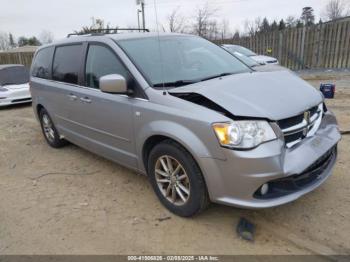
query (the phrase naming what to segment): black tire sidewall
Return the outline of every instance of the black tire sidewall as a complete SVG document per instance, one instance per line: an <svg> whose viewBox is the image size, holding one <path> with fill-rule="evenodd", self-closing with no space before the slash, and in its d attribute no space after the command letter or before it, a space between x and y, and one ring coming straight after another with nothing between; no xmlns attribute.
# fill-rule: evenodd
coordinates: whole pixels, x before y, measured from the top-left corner
<svg viewBox="0 0 350 262"><path fill-rule="evenodd" d="M205 184L202 174L197 164L193 158L190 153L189 153L179 145L175 143L171 142L163 142L160 144L155 146L150 153L148 160L148 176L152 186L155 192L163 205L172 212L177 215L185 217L189 217L194 215L200 212L206 205L207 194L207 190ZM165 155L168 155L176 159L182 165L186 172L189 178L190 182L190 196L186 204L179 206L175 205L170 202L164 197L157 184L154 171L156 162L158 158Z"/></svg>

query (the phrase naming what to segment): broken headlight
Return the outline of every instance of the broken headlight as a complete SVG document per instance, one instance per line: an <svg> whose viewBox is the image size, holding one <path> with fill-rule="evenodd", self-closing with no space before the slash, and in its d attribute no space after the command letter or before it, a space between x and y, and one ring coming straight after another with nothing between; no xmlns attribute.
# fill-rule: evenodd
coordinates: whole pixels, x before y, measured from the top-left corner
<svg viewBox="0 0 350 262"><path fill-rule="evenodd" d="M265 142L273 140L277 138L275 133L270 125L267 121L259 121L235 121L231 123L217 123L213 124L213 127L220 144L225 147L237 149L252 149Z"/></svg>

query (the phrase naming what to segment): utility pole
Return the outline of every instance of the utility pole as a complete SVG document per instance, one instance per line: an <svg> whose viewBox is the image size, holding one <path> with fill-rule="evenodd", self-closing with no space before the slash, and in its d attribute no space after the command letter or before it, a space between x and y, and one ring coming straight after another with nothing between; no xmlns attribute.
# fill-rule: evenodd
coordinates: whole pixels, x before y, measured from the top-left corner
<svg viewBox="0 0 350 262"><path fill-rule="evenodd" d="M139 32L141 28L140 25L140 14L142 11L138 9L137 10L137 14L138 22L138 26Z"/></svg>
<svg viewBox="0 0 350 262"><path fill-rule="evenodd" d="M143 27L144 31L146 29L145 18L145 5L144 0L141 0L141 5L142 15Z"/></svg>
<svg viewBox="0 0 350 262"><path fill-rule="evenodd" d="M136 0L136 4L139 5L141 5L142 19L142 25L144 30L146 29L145 18L145 0Z"/></svg>

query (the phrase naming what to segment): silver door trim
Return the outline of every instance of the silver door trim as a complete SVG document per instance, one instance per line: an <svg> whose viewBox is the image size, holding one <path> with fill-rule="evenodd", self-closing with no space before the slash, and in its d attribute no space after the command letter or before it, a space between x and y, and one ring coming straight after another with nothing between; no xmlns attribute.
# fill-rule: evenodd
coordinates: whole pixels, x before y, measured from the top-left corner
<svg viewBox="0 0 350 262"><path fill-rule="evenodd" d="M80 85L63 82L50 79L46 79L34 77L32 76L33 78L42 80L51 82L56 83L67 85L79 88L90 90L97 92L103 93L100 89L83 86ZM142 101L149 102L149 99L147 99L136 97L132 97L122 94L109 94L112 95L116 95L120 97L123 97L136 100Z"/></svg>
<svg viewBox="0 0 350 262"><path fill-rule="evenodd" d="M131 142L132 141L128 139L123 137L117 136L115 135L102 130L90 127L86 125L79 123L75 121L73 121L58 115L55 116L59 118L61 118L60 119L70 123L75 124L84 128L86 128L90 130L94 131L101 134L109 136L113 138L127 142Z"/></svg>

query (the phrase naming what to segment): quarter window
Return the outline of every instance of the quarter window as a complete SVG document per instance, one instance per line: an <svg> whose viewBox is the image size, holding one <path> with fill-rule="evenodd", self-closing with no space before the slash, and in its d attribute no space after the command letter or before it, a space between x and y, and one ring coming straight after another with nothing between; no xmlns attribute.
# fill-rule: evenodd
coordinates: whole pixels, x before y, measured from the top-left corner
<svg viewBox="0 0 350 262"><path fill-rule="evenodd" d="M54 48L53 47L49 47L38 51L38 52L35 57L32 68L32 76L35 77L47 79L51 78L50 77L50 70L53 53Z"/></svg>
<svg viewBox="0 0 350 262"><path fill-rule="evenodd" d="M78 84L78 78L80 67L82 45L71 45L69 46L65 46L57 47L55 53L53 64L53 80L74 84Z"/></svg>
<svg viewBox="0 0 350 262"><path fill-rule="evenodd" d="M130 80L129 74L124 66L113 52L109 49L103 46L91 44L88 49L88 53L86 62L85 75L86 86L93 88L99 89L99 81L100 77L111 74L119 74L123 76L127 81Z"/></svg>

